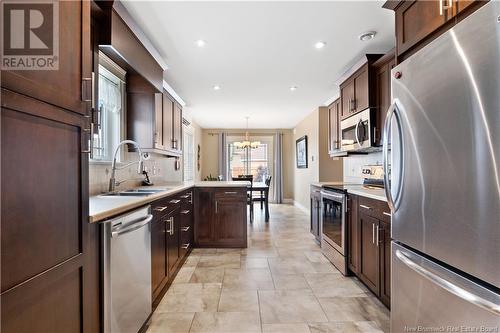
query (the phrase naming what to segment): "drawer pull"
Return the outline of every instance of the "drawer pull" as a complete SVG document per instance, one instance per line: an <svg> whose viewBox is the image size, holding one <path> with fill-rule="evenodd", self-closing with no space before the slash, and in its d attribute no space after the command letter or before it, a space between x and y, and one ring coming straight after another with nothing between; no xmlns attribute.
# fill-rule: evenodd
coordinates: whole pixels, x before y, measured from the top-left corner
<svg viewBox="0 0 500 333"><path fill-rule="evenodd" d="M170 203L175 204L179 203L181 201L177 199L172 199L174 200L170 200Z"/></svg>
<svg viewBox="0 0 500 333"><path fill-rule="evenodd" d="M392 216L391 213L383 212L383 216L384 215L391 217Z"/></svg>
<svg viewBox="0 0 500 333"><path fill-rule="evenodd" d="M186 215L190 213L190 210L184 210L180 212L181 214Z"/></svg>
<svg viewBox="0 0 500 333"><path fill-rule="evenodd" d="M233 191L231 192L230 192L226 191L225 194L236 194L238 193Z"/></svg>
<svg viewBox="0 0 500 333"><path fill-rule="evenodd" d="M190 243L186 243L188 244L184 244L180 247L183 249L188 249L190 247Z"/></svg>
<svg viewBox="0 0 500 333"><path fill-rule="evenodd" d="M359 206L365 209L371 210L372 208L368 206L360 204Z"/></svg>
<svg viewBox="0 0 500 333"><path fill-rule="evenodd" d="M189 231L190 227L191 226L189 226L181 228L182 231L185 232Z"/></svg>
<svg viewBox="0 0 500 333"><path fill-rule="evenodd" d="M180 196L181 198L186 199L190 197L190 195L184 195Z"/></svg>
<svg viewBox="0 0 500 333"><path fill-rule="evenodd" d="M158 211L161 212L168 208L167 206L160 206L153 208L154 211Z"/></svg>

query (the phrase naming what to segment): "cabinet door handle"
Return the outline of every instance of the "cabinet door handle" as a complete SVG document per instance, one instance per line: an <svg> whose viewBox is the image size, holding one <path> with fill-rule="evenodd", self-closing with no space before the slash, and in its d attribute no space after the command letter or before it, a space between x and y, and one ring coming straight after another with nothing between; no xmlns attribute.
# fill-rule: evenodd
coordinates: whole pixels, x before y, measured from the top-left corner
<svg viewBox="0 0 500 333"><path fill-rule="evenodd" d="M392 217L391 213L385 212L383 212L383 216L384 215L391 217Z"/></svg>
<svg viewBox="0 0 500 333"><path fill-rule="evenodd" d="M158 211L161 212L168 208L167 206L160 206L153 208L154 211Z"/></svg>
<svg viewBox="0 0 500 333"><path fill-rule="evenodd" d="M190 197L189 193L188 195L184 195L180 196L181 198L186 199Z"/></svg>
<svg viewBox="0 0 500 333"><path fill-rule="evenodd" d="M189 214L190 210L184 210L180 212L181 214L185 215Z"/></svg>
<svg viewBox="0 0 500 333"><path fill-rule="evenodd" d="M376 224L372 223L372 244L375 244L375 225Z"/></svg>
<svg viewBox="0 0 500 333"><path fill-rule="evenodd" d="M188 227L184 227L183 226L182 231L185 232L189 231L190 227L191 226L186 226Z"/></svg>
<svg viewBox="0 0 500 333"><path fill-rule="evenodd" d="M371 207L364 205L360 204L359 206L362 208L369 210L371 210Z"/></svg>
<svg viewBox="0 0 500 333"><path fill-rule="evenodd" d="M445 1L447 0L439 0L439 11L441 16L444 14L443 10L447 10L452 8L452 0L448 0L448 4L446 6Z"/></svg>
<svg viewBox="0 0 500 333"><path fill-rule="evenodd" d="M233 191L231 192L230 192L226 191L225 194L236 194L238 193Z"/></svg>
<svg viewBox="0 0 500 333"><path fill-rule="evenodd" d="M181 201L177 199L172 199L174 200L170 200L170 203L175 204L179 203Z"/></svg>
<svg viewBox="0 0 500 333"><path fill-rule="evenodd" d="M218 211L218 203L219 202L215 201L215 212L217 215Z"/></svg>
<svg viewBox="0 0 500 333"><path fill-rule="evenodd" d="M186 243L188 244L184 244L180 247L183 249L188 249L190 247L190 243Z"/></svg>
<svg viewBox="0 0 500 333"><path fill-rule="evenodd" d="M380 230L378 225L376 225L376 244L378 248L379 246L379 232Z"/></svg>
<svg viewBox="0 0 500 333"><path fill-rule="evenodd" d="M174 235L174 217L170 217L170 218L164 221L167 223L169 223L169 230L165 231L171 235Z"/></svg>

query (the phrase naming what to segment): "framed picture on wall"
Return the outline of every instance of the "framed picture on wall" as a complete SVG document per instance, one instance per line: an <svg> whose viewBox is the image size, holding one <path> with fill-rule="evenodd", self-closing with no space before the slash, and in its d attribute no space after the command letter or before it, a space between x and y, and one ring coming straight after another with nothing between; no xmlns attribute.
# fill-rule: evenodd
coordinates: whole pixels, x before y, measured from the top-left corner
<svg viewBox="0 0 500 333"><path fill-rule="evenodd" d="M307 135L304 136L296 140L296 162L297 168L307 168L308 166L308 152L307 139Z"/></svg>

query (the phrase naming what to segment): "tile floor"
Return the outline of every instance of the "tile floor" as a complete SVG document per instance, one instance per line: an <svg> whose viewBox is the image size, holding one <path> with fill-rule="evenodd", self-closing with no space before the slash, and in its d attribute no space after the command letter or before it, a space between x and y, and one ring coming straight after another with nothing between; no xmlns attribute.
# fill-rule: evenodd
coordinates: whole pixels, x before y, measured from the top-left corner
<svg viewBox="0 0 500 333"><path fill-rule="evenodd" d="M389 332L389 311L356 279L342 276L321 253L320 249L309 232L309 216L291 205L270 205L271 218L269 223L265 223L258 205L255 206L255 222L248 227L248 249L194 249L179 272L174 282L153 315L148 333L278 333Z"/></svg>

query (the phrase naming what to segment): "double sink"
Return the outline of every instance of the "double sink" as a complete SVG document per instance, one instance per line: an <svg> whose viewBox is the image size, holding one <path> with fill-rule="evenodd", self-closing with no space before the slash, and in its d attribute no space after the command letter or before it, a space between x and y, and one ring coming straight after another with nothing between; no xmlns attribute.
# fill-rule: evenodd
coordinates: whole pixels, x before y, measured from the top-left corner
<svg viewBox="0 0 500 333"><path fill-rule="evenodd" d="M168 188L164 188L160 189L133 189L117 192L112 192L103 194L103 196L129 196L133 197L135 196L139 196L139 197L152 195L156 193L166 191L170 189Z"/></svg>

